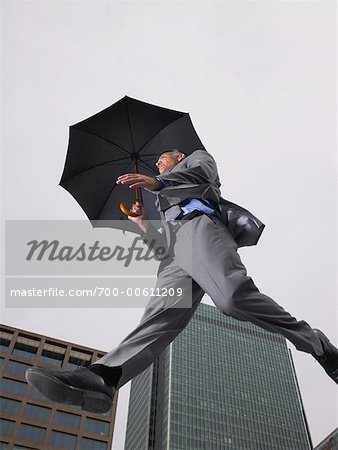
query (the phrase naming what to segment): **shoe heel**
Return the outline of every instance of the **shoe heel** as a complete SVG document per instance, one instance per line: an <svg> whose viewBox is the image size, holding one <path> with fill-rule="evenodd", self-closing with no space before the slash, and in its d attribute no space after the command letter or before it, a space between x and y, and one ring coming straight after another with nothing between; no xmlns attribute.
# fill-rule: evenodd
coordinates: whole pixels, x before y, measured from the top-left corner
<svg viewBox="0 0 338 450"><path fill-rule="evenodd" d="M95 392L90 392L86 391L88 392L84 392L82 409L90 412L99 413L103 413L108 412L112 405L112 399L107 395L103 393Z"/></svg>

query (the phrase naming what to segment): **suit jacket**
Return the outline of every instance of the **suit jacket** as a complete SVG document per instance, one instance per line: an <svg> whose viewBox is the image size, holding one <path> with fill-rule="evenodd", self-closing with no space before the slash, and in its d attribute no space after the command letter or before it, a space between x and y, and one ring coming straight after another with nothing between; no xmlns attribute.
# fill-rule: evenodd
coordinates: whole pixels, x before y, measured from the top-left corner
<svg viewBox="0 0 338 450"><path fill-rule="evenodd" d="M181 161L166 173L161 174L161 178L168 180L172 183L172 186L168 186L156 191L150 191L157 196L156 201L156 205L159 211L164 225L166 221L175 219L181 211L179 203L188 198L203 198L212 200L217 202L224 222L231 232L239 247L244 246L256 245L265 226L263 223L247 210L240 206L223 198L220 191L220 182L216 163L213 157L209 153L204 150L196 150ZM164 236L159 233L152 227L145 234L152 239L157 239L160 246L166 245L167 241ZM167 237L168 231L164 226Z"/></svg>

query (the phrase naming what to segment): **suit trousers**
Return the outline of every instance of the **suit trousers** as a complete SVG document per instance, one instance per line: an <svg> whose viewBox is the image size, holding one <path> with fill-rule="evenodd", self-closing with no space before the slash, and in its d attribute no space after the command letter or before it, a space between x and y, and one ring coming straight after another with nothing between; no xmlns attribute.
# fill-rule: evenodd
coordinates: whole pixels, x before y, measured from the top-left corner
<svg viewBox="0 0 338 450"><path fill-rule="evenodd" d="M151 297L138 326L114 349L93 364L98 369L103 368L106 376L116 377L116 370L119 369L119 379L109 381L119 388L148 367L154 360L175 338L186 327L205 293L209 295L221 313L228 315L238 320L251 322L268 331L281 334L295 345L298 350L317 355L323 354L322 344L310 326L304 320L298 321L268 296L260 292L247 272L237 252L238 246L227 228L222 221L215 217L203 214L190 220L176 231L174 236L173 255L160 263L155 291L160 293ZM175 295L160 295L164 288L171 288Z"/></svg>

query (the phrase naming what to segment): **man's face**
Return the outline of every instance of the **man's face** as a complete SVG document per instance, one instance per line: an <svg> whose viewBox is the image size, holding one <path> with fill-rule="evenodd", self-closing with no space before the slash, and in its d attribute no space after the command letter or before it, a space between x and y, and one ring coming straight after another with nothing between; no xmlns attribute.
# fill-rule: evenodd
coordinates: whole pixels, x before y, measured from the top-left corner
<svg viewBox="0 0 338 450"><path fill-rule="evenodd" d="M183 154L176 154L175 152L169 151L168 152L162 153L158 159L156 163L156 165L158 169L160 174L164 174L163 173L168 171L169 170L181 161L186 156Z"/></svg>

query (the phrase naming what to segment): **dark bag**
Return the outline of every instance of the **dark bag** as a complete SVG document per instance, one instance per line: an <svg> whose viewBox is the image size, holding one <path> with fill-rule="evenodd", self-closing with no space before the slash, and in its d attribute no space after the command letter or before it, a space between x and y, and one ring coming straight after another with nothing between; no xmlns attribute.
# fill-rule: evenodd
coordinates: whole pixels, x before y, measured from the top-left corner
<svg viewBox="0 0 338 450"><path fill-rule="evenodd" d="M265 227L265 225L251 213L244 208L221 197L218 205L220 209L223 220L233 236L239 247L256 245Z"/></svg>

